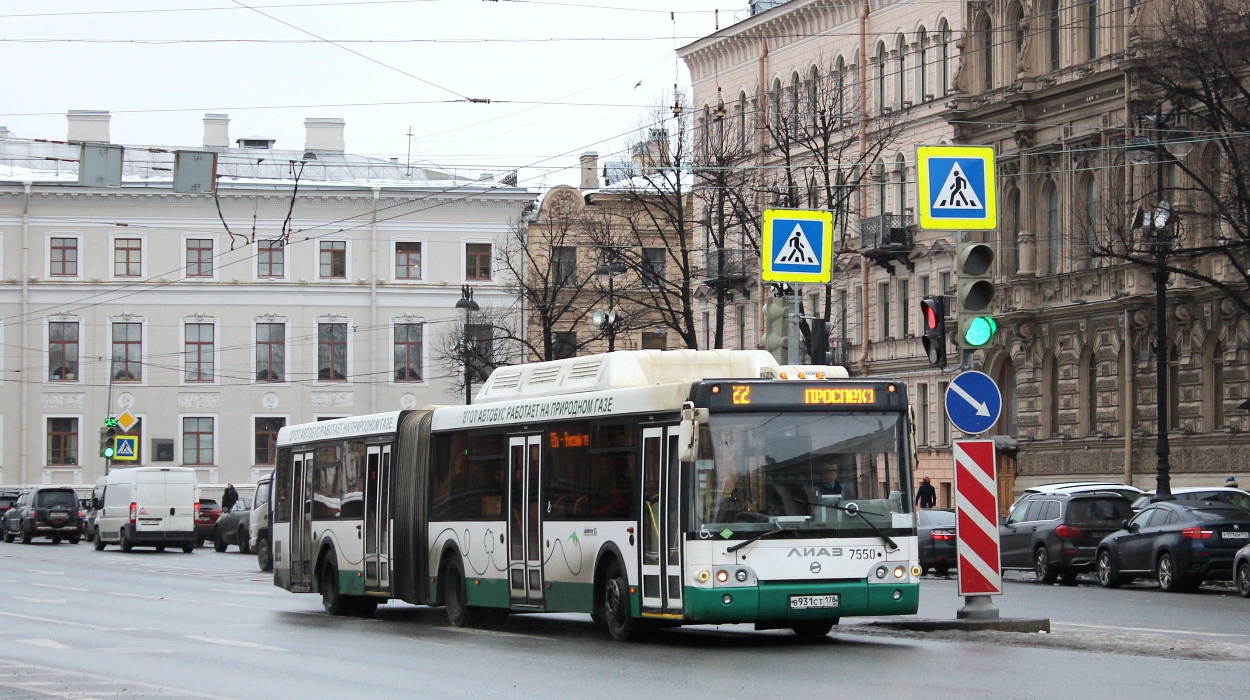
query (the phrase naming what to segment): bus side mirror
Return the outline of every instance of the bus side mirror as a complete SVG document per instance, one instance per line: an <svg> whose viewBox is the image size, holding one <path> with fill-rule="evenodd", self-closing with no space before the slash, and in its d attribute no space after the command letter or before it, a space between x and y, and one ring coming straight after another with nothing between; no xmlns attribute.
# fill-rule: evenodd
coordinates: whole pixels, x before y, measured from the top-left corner
<svg viewBox="0 0 1250 700"><path fill-rule="evenodd" d="M698 433L697 425L709 423L709 414L707 408L695 408L692 402L685 402L681 411L681 421L678 434L678 460L682 462L693 462L697 457L697 446L696 437Z"/></svg>

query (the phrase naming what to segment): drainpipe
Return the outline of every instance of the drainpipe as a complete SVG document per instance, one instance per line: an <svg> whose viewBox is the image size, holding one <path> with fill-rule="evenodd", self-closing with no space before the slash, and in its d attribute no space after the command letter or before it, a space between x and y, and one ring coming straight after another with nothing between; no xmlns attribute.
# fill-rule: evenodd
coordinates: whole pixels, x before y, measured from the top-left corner
<svg viewBox="0 0 1250 700"><path fill-rule="evenodd" d="M1124 390L1122 394L1123 415L1122 428L1124 440L1124 460L1123 467L1125 484L1133 485L1133 453L1134 449L1133 430L1136 403L1135 399L1136 395L1134 363L1135 359L1131 339L1131 321L1132 311L1126 308L1124 312L1123 324L1124 329L1123 340L1124 349L1123 380Z"/></svg>
<svg viewBox="0 0 1250 700"><path fill-rule="evenodd" d="M377 370L377 352L378 338L381 334L378 327L377 310L377 298L378 212L380 193L380 187L375 185L372 189L373 195L373 207L371 219L370 240L370 329L371 339L369 343L369 370L370 374L369 395L370 413L376 413L378 409L377 404L377 384L379 377Z"/></svg>
<svg viewBox="0 0 1250 700"><path fill-rule="evenodd" d="M868 57L867 36L867 26L870 9L868 0L862 0L859 19L860 58L858 67L859 79L859 167L866 167L865 160L867 155L866 136L868 125L868 112L867 103L868 83L867 61ZM861 349L857 364L857 370L862 377L868 374L867 363L870 348L869 333L869 317L871 305L869 300L870 288L869 260L861 255ZM859 203L861 227L863 216L868 207L867 190L861 177L859 189Z"/></svg>
<svg viewBox="0 0 1250 700"><path fill-rule="evenodd" d="M30 323L29 306L29 209L32 186L32 181L24 181L23 187L21 279L21 310L20 339L21 347L20 358L20 399L18 415L19 429L19 456L20 482L23 486L28 483L28 471L27 464L29 456L28 445L28 417L29 385L35 375L30 371L28 327Z"/></svg>
<svg viewBox="0 0 1250 700"><path fill-rule="evenodd" d="M757 164L759 173L765 172L765 148L767 144L766 136L767 132L763 124L763 117L767 115L767 94L766 71L768 52L767 40L760 39L761 50L757 61L758 70L757 107L756 111L757 153ZM767 326L767 321L764 316L764 301L767 294L767 286L761 281L755 301L757 347L763 348L762 339L762 332ZM756 201L763 205L762 188L757 188L762 192Z"/></svg>

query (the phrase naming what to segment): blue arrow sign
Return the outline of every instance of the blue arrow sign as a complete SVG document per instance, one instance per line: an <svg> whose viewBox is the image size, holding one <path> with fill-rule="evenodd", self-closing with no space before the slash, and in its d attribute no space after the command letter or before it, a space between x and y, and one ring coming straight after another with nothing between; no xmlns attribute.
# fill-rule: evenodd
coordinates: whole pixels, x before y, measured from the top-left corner
<svg viewBox="0 0 1250 700"><path fill-rule="evenodd" d="M979 371L967 371L955 376L951 381L944 398L947 415L952 425L957 429L967 434L974 435L982 433L991 428L999 419L1002 408L1002 398L999 389L989 376Z"/></svg>

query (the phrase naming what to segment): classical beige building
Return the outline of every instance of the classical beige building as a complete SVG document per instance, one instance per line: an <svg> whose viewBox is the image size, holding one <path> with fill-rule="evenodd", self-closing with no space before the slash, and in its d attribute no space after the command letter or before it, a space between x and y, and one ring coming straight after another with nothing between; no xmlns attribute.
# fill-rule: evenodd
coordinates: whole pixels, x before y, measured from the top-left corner
<svg viewBox="0 0 1250 700"><path fill-rule="evenodd" d="M0 483L93 483L106 469L98 448L102 421L126 410L136 418L137 459L113 465L181 465L196 468L202 482L251 481L273 465L275 436L280 426L325 418L460 401L454 384L430 352L434 340L464 323L455 306L464 284L475 286L479 303L508 308L514 304L496 269L500 242L536 195L516 186L344 153L343 120L309 118L304 148L284 151L262 136L229 141L226 115L205 115L204 143L193 148L216 158L216 194L179 194L172 187L174 148L110 145L108 112L71 112L65 142L36 141L0 130L0 315L3 319L0 392Z"/></svg>

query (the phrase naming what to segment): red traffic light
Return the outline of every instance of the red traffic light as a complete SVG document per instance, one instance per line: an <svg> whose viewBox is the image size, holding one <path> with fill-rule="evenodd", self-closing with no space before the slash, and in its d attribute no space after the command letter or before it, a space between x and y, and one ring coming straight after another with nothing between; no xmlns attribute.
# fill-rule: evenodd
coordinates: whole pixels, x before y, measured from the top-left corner
<svg viewBox="0 0 1250 700"><path fill-rule="evenodd" d="M939 297L925 297L920 300L924 329L922 343L931 366L946 367L946 344L945 311L943 299Z"/></svg>

